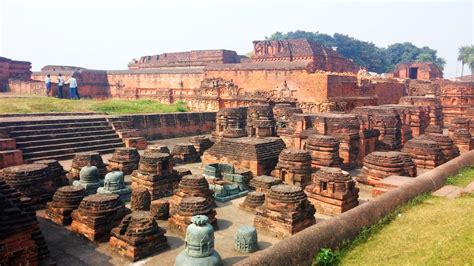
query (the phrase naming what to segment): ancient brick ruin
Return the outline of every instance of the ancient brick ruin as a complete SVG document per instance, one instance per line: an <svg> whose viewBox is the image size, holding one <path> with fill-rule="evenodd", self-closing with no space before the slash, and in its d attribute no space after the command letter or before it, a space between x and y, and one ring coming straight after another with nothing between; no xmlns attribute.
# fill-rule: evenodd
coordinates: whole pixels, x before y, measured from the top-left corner
<svg viewBox="0 0 474 266"><path fill-rule="evenodd" d="M138 165L140 158L140 156L136 148L117 148L114 152L111 159L108 160L108 167L109 171L114 170L122 171L126 175L131 174L134 170L138 169Z"/></svg>
<svg viewBox="0 0 474 266"><path fill-rule="evenodd" d="M212 206L209 203L207 199L200 197L184 197L180 202L177 209L176 213L172 215L169 219L170 228L180 234L184 236L187 226L193 222L191 220L193 216L199 215L203 215L207 216L211 225L215 228L217 228L216 212Z"/></svg>
<svg viewBox="0 0 474 266"><path fill-rule="evenodd" d="M47 208L46 213L49 219L59 225L67 225L71 224L72 220L72 212L79 207L82 200L86 195L84 187L79 186L65 186L58 189L55 193L53 197L52 201L47 203Z"/></svg>
<svg viewBox="0 0 474 266"><path fill-rule="evenodd" d="M279 160L275 168L272 172L272 176L273 176L281 180L285 184L298 186L303 188L311 183L311 174L312 170L311 163L311 157L309 152L307 151L295 149L285 149L280 153Z"/></svg>
<svg viewBox="0 0 474 266"><path fill-rule="evenodd" d="M182 178L176 191L170 201L170 210L172 214L176 212L181 201L186 197L200 197L205 198L210 206L215 207L216 205L213 197L214 193L209 187L209 185L204 176L200 175L187 175Z"/></svg>

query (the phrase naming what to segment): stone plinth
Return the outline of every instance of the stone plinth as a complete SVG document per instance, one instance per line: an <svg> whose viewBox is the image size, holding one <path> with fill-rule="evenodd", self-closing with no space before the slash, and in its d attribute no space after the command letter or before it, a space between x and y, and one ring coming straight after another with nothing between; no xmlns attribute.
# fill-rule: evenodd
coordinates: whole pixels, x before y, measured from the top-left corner
<svg viewBox="0 0 474 266"><path fill-rule="evenodd" d="M73 211L72 216L73 220L71 226L72 232L79 234L92 241L98 241L104 239L108 239L111 230L118 225L124 216L130 212L130 210L126 209L123 203L117 194L95 194L94 195L86 196L81 202L77 210Z"/></svg>
<svg viewBox="0 0 474 266"><path fill-rule="evenodd" d="M143 137L130 137L126 138L123 138L123 141L126 147L133 148L135 148L139 150L145 150L147 147L147 142L145 138Z"/></svg>
<svg viewBox="0 0 474 266"><path fill-rule="evenodd" d="M234 249L239 252L242 253L252 253L258 250L258 241L257 232L255 228L247 225L241 225L235 235Z"/></svg>
<svg viewBox="0 0 474 266"><path fill-rule="evenodd" d="M306 195L300 187L287 185L277 185L272 187L267 193L264 205L257 208L257 212L254 221L254 225L259 231L268 233L277 238L286 238L316 223L314 215L315 213L315 208L308 200Z"/></svg>
<svg viewBox="0 0 474 266"><path fill-rule="evenodd" d="M140 156L136 148L116 148L113 154L111 159L108 160L108 167L109 171L117 170L118 171L122 171L126 175L130 175L134 170L138 169L138 165L140 158Z"/></svg>
<svg viewBox="0 0 474 266"><path fill-rule="evenodd" d="M305 149L309 151L311 156L311 163L312 167L340 167L342 163L342 160L339 156L339 140L334 137L326 135L319 135L313 134L308 137L305 144Z"/></svg>
<svg viewBox="0 0 474 266"><path fill-rule="evenodd" d="M155 145L151 145L147 146L147 148L144 152L145 155L147 155L151 153L166 153L170 154L171 153L169 149L166 145L156 144Z"/></svg>
<svg viewBox="0 0 474 266"><path fill-rule="evenodd" d="M78 208L80 203L85 195L85 190L83 187L75 186L65 186L58 189L55 193L52 201L47 203L47 208L46 213L49 219L59 225L67 225L71 224L72 220L72 216L71 215L73 211Z"/></svg>
<svg viewBox="0 0 474 266"><path fill-rule="evenodd" d="M179 143L174 146L172 153L174 163L179 164L184 164L200 162L201 161L199 153L196 150L193 144L189 143Z"/></svg>
<svg viewBox="0 0 474 266"><path fill-rule="evenodd" d="M441 148L446 161L448 161L460 155L459 149L455 146L452 140L446 135L441 134L431 133L432 134L428 134L420 136L420 138L422 138L430 140L436 142Z"/></svg>
<svg viewBox="0 0 474 266"><path fill-rule="evenodd" d="M69 184L69 180L68 180L66 175L67 173L62 166L57 160L51 159L44 159L46 160L41 160L33 162L36 164L43 164L47 165L54 183L54 184L57 188L68 185Z"/></svg>
<svg viewBox="0 0 474 266"><path fill-rule="evenodd" d="M99 174L99 178L104 178L107 172L106 166L103 162L101 155L97 152L86 152L82 153L78 153L73 157L71 168L67 176L71 180L78 180L80 171L81 171L82 167L87 166L96 166Z"/></svg>
<svg viewBox="0 0 474 266"><path fill-rule="evenodd" d="M170 207L169 201L160 199L162 200L155 200L151 202L150 211L153 217L157 220L167 220L169 217Z"/></svg>
<svg viewBox="0 0 474 266"><path fill-rule="evenodd" d="M16 190L7 184L2 180L0 180L0 215L2 222L0 222L0 265L40 265L48 259L49 255L49 251L41 231L36 217L36 213L29 198L23 196Z"/></svg>
<svg viewBox="0 0 474 266"><path fill-rule="evenodd" d="M355 182L349 174L349 173L338 168L323 167L312 175L313 183L305 188L305 191L308 196L308 200L313 204L317 212L323 214L333 216L344 212L357 206L358 206L359 189L355 186Z"/></svg>
<svg viewBox="0 0 474 266"><path fill-rule="evenodd" d="M258 176L251 179L250 182L249 186L256 191L266 193L272 186L277 185L282 183L281 180L276 178L272 176L262 175L263 176Z"/></svg>
<svg viewBox="0 0 474 266"><path fill-rule="evenodd" d="M205 180L207 179L202 175L188 175L183 177L179 183L178 189L174 194L170 201L170 213L173 214L176 212L180 202L186 197L200 197L205 198L210 206L215 207L216 205L213 197L214 193L209 187L209 183Z"/></svg>
<svg viewBox="0 0 474 266"><path fill-rule="evenodd" d="M238 206L243 209L252 213L256 213L256 208L263 205L265 200L265 194L262 192L252 191L254 192L249 192L243 203L242 203Z"/></svg>
<svg viewBox="0 0 474 266"><path fill-rule="evenodd" d="M453 142L458 148L461 154L469 151L473 149L474 149L474 141L468 129L464 129L460 128L462 129L455 129L452 136Z"/></svg>
<svg viewBox="0 0 474 266"><path fill-rule="evenodd" d="M180 180L180 177L177 172L173 168L173 163L170 154L164 153L150 153L141 157L138 169L133 172L131 177L132 181L132 188L143 187L148 189L153 199L158 199L164 197L170 196L173 194L173 190L177 188Z"/></svg>
<svg viewBox="0 0 474 266"><path fill-rule="evenodd" d="M203 215L207 216L211 224L214 228L218 228L217 227L216 211L211 207L206 199L201 197L187 197L182 199L182 200L178 206L176 213L172 215L169 219L169 225L171 230L175 231L179 234L184 236L187 228L191 223L191 218L196 215Z"/></svg>
<svg viewBox="0 0 474 266"><path fill-rule="evenodd" d="M273 112L272 108L268 105L256 105L254 106L248 106L247 111L246 129L248 137L256 137L261 138L274 136L276 132L275 128L276 124L274 119Z"/></svg>
<svg viewBox="0 0 474 266"><path fill-rule="evenodd" d="M414 174L412 168L409 173L407 171L413 164L412 162L410 166L410 160L399 152L373 152L365 157L361 173L355 179L360 183L375 186L377 182L389 176L394 175L400 175L404 176L412 174L411 175L416 177L416 170Z"/></svg>
<svg viewBox="0 0 474 266"><path fill-rule="evenodd" d="M309 152L304 150L294 149L284 149L280 154L278 163L276 166L274 171L272 171L272 176L276 177L286 184L299 186L303 188L311 183L311 172L312 174L311 162L312 160Z"/></svg>
<svg viewBox="0 0 474 266"><path fill-rule="evenodd" d="M194 136L189 139L189 142L194 145L195 148L198 153L202 156L204 152L205 151L210 148L213 144L209 138L205 136Z"/></svg>
<svg viewBox="0 0 474 266"><path fill-rule="evenodd" d="M409 154L415 164L419 168L432 169L440 165L445 162L444 155L440 146L435 142L430 140L419 138L414 138L406 143L401 151Z"/></svg>
<svg viewBox="0 0 474 266"><path fill-rule="evenodd" d="M389 176L376 184L372 191L372 195L373 197L377 197L389 191L397 188L401 186L410 182L414 181L415 179L410 177L404 176Z"/></svg>
<svg viewBox="0 0 474 266"><path fill-rule="evenodd" d="M94 194L96 193L98 188L103 184L102 180L99 179L99 175L98 170L96 166L86 166L81 168L80 175L80 179L73 182L73 185L83 187L85 190L86 195Z"/></svg>
<svg viewBox="0 0 474 266"><path fill-rule="evenodd" d="M138 187L132 190L131 200L130 205L131 203L131 210L134 211L150 211L151 201L151 196L147 189L143 187Z"/></svg>
<svg viewBox="0 0 474 266"><path fill-rule="evenodd" d="M132 191L131 188L125 186L124 181L124 176L123 172L119 171L112 171L105 176L104 181L104 186L97 189L97 193L102 194L115 194L119 195L121 200L124 202L129 201L131 196Z"/></svg>
<svg viewBox="0 0 474 266"><path fill-rule="evenodd" d="M136 211L125 216L118 227L112 229L109 243L113 250L132 261L143 259L169 247L167 239L164 235L167 231L158 226L158 225L149 212L141 211Z"/></svg>
<svg viewBox="0 0 474 266"><path fill-rule="evenodd" d="M25 197L30 197L32 204L36 207L44 207L45 203L51 199L56 189L52 178L48 166L44 164L22 164L24 165L13 166L5 168L0 171L0 179L3 179L6 183L20 192Z"/></svg>

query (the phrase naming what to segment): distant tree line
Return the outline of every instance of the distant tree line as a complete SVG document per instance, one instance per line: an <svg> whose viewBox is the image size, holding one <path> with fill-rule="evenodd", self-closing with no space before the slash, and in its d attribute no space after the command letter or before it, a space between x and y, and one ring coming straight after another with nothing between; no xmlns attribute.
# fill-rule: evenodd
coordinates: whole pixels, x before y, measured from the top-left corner
<svg viewBox="0 0 474 266"><path fill-rule="evenodd" d="M316 41L327 47L334 48L338 53L347 58L351 59L357 64L364 67L373 72L382 73L393 71L396 64L416 61L419 62L433 62L442 70L445 64L445 60L437 55L437 51L426 46L420 48L409 42L391 44L387 48L377 47L374 43L359 40L349 36L334 32L333 36L326 34L317 32L297 31L284 33L280 32L275 32L270 37L264 37L268 40L276 40L304 38Z"/></svg>

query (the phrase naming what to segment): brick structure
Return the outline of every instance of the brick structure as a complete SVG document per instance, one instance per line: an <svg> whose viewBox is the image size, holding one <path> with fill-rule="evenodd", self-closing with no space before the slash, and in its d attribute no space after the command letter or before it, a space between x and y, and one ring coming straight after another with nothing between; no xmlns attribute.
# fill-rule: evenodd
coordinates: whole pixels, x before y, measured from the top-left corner
<svg viewBox="0 0 474 266"><path fill-rule="evenodd" d="M33 205L38 208L40 207L44 207L47 201L51 200L56 189L55 183L47 165L43 164L25 164L17 166L13 166L5 168L0 171L0 179L17 190L25 197L29 197Z"/></svg>
<svg viewBox="0 0 474 266"><path fill-rule="evenodd" d="M173 162L170 154L164 153L151 153L141 157L138 169L132 173L132 189L139 187L143 187L147 188L151 195L153 200L173 195L173 190L177 188L180 178L177 171L173 169Z"/></svg>
<svg viewBox="0 0 474 266"><path fill-rule="evenodd" d="M109 171L116 170L123 172L126 175L130 175L134 170L138 169L138 165L140 158L140 156L136 148L116 148L112 156L108 161L108 167Z"/></svg>
<svg viewBox="0 0 474 266"><path fill-rule="evenodd" d="M146 188L142 187L138 187L134 189L133 188L130 203L130 207L132 211L150 211L151 203L151 196L149 192Z"/></svg>
<svg viewBox="0 0 474 266"><path fill-rule="evenodd" d="M216 129L214 133L215 137L218 138L224 137L227 138L236 138L243 137L247 136L246 129L246 125L247 109L245 106L240 108L225 108L221 109L217 112L216 119Z"/></svg>
<svg viewBox="0 0 474 266"><path fill-rule="evenodd" d="M215 207L216 205L213 197L214 193L210 188L209 190L209 185L206 179L203 175L188 175L183 177L179 183L178 188L170 200L170 213L173 214L176 212L180 202L187 197L200 197L205 198L208 202L209 206Z"/></svg>
<svg viewBox="0 0 474 266"><path fill-rule="evenodd" d="M200 155L193 144L191 143L180 143L175 145L171 154L172 154L173 158L173 162L176 164L184 164L200 162L201 160Z"/></svg>
<svg viewBox="0 0 474 266"><path fill-rule="evenodd" d="M264 232L281 239L287 238L316 223L314 215L316 210L308 200L306 195L300 187L287 185L276 185L271 188L266 195L265 202L263 206L257 208L257 212L254 221L254 225L259 232Z"/></svg>
<svg viewBox="0 0 474 266"><path fill-rule="evenodd" d="M18 61L3 57L0 57L0 92L7 92L8 79L25 80L31 80L31 63L24 61Z"/></svg>
<svg viewBox="0 0 474 266"><path fill-rule="evenodd" d="M439 98L435 97L415 96L405 96L400 98L399 104L406 105L410 105L419 106L423 107L429 118L428 121L430 122L426 125L437 125L441 127L443 126L443 119L442 106Z"/></svg>
<svg viewBox="0 0 474 266"><path fill-rule="evenodd" d="M454 144L459 150L461 154L469 151L473 149L474 149L474 140L469 132L469 130L460 128L461 129L455 129L453 133L451 138L452 138Z"/></svg>
<svg viewBox="0 0 474 266"><path fill-rule="evenodd" d="M52 179L53 179L54 186L58 188L64 186L69 185L69 180L68 180L66 175L67 173L64 169L62 165L56 160L52 159L44 159L46 160L41 160L33 162L35 164L43 164L47 165Z"/></svg>
<svg viewBox="0 0 474 266"><path fill-rule="evenodd" d="M78 208L82 200L85 196L85 188L78 186L65 186L58 189L55 193L52 201L47 203L47 208L46 213L48 218L55 223L59 225L67 225L71 224L72 220L72 212Z"/></svg>
<svg viewBox="0 0 474 266"><path fill-rule="evenodd" d="M49 256L49 251L37 221L35 209L31 205L29 198L24 197L12 187L8 185L2 180L0 180L0 215L1 219L0 226L0 258L0 265L38 265L47 261Z"/></svg>
<svg viewBox="0 0 474 266"><path fill-rule="evenodd" d="M96 166L98 170L99 177L103 179L107 172L106 166L103 162L101 155L97 152L85 152L81 153L76 153L72 161L71 168L68 174L68 178L71 180L78 180L81 169L85 166Z"/></svg>
<svg viewBox="0 0 474 266"><path fill-rule="evenodd" d="M400 116L402 124L402 143L405 144L409 140L406 136L407 132L411 131L412 137L417 137L423 134L425 129L429 123L430 119L429 118L429 114L425 112L427 110L421 106L410 105L394 104L388 105L382 105L386 108L390 108L396 110Z"/></svg>
<svg viewBox="0 0 474 266"><path fill-rule="evenodd" d="M421 138L414 138L406 143L403 148L401 152L408 153L417 167L427 169L432 169L442 164L446 161L444 155L440 146L436 142L429 140Z"/></svg>
<svg viewBox="0 0 474 266"><path fill-rule="evenodd" d="M273 107L273 111L276 123L276 131L278 136L285 135L289 135L293 132L290 126L290 118L291 118L293 114L300 114L304 111L300 108L295 107L290 104L277 104Z"/></svg>
<svg viewBox="0 0 474 266"><path fill-rule="evenodd" d="M209 223L217 230L217 226L216 211L210 206L208 201L204 198L200 197L185 197L179 204L176 213L172 215L169 219L169 223L170 229L174 231L183 236L185 235L187 226L191 224L191 218L196 215L206 215L209 219Z"/></svg>
<svg viewBox="0 0 474 266"><path fill-rule="evenodd" d="M443 134L443 129L438 125L429 125L425 128L424 133L427 134Z"/></svg>
<svg viewBox="0 0 474 266"><path fill-rule="evenodd" d="M111 230L118 225L124 216L131 211L125 207L117 194L96 194L85 197L81 202L78 209L73 211L72 216L73 220L71 226L72 233L73 232L83 236L91 241L95 241L108 240Z"/></svg>
<svg viewBox="0 0 474 266"><path fill-rule="evenodd" d="M255 137L259 138L270 137L275 136L276 132L275 127L275 122L272 109L269 105L252 105L247 108L246 130L249 137Z"/></svg>
<svg viewBox="0 0 474 266"><path fill-rule="evenodd" d="M208 137L204 136L194 136L189 139L189 141L192 145L193 144L197 152L202 156L204 152L205 151L210 148L213 144L211 140Z"/></svg>
<svg viewBox="0 0 474 266"><path fill-rule="evenodd" d="M255 214L256 212L256 208L263 205L265 200L265 193L261 192L254 191L249 193L248 194L246 198L245 198L243 203L239 204L239 207L245 210Z"/></svg>
<svg viewBox="0 0 474 266"><path fill-rule="evenodd" d="M355 182L349 174L349 173L338 168L328 167L322 167L312 175L313 180L312 184L306 187L305 190L309 201L315 206L317 213L333 216L344 212L357 206L358 206L359 188L355 187Z"/></svg>
<svg viewBox="0 0 474 266"><path fill-rule="evenodd" d="M448 128L448 135L451 139L454 132L457 129L465 129L469 131L470 129L471 119L470 119L466 117L454 117L451 121L451 122Z"/></svg>
<svg viewBox="0 0 474 266"><path fill-rule="evenodd" d="M258 176L251 179L249 185L251 188L258 192L266 193L272 186L277 185L282 183L281 179L273 177L274 176L261 175L263 176Z"/></svg>
<svg viewBox="0 0 474 266"><path fill-rule="evenodd" d="M338 167L342 164L342 160L339 156L339 146L340 142L335 137L324 135L313 134L309 136L305 143L305 150L309 151L311 158L311 163L312 167Z"/></svg>
<svg viewBox="0 0 474 266"><path fill-rule="evenodd" d="M444 155L445 160L448 161L460 155L460 152L458 148L454 145L453 140L451 140L447 135L432 133L434 134L427 134L420 136L420 138L425 139L427 139L436 142L441 148L442 152Z"/></svg>
<svg viewBox="0 0 474 266"><path fill-rule="evenodd" d="M204 164L221 163L226 163L232 165L236 168L242 168L249 169L254 176L269 174L274 168L278 161L278 157L281 151L284 149L285 145L281 139L276 137L262 138L256 138L244 137L242 138L224 138L216 143L208 150L203 155L202 160Z"/></svg>
<svg viewBox="0 0 474 266"><path fill-rule="evenodd" d="M2 128L0 128L0 169L12 166L23 164L23 152L20 150L16 148L16 143L15 139L11 138L6 138L10 135L6 132L2 132Z"/></svg>
<svg viewBox="0 0 474 266"><path fill-rule="evenodd" d="M456 117L462 116L466 116L469 110L474 104L474 82L456 82L445 80L439 82L440 90L439 98L442 106L443 118L445 124L450 125L452 120Z"/></svg>
<svg viewBox="0 0 474 266"><path fill-rule="evenodd" d="M399 152L374 152L364 157L364 162L361 173L356 177L356 180L361 183L373 186L375 186L377 182L387 177L392 175L409 176L416 177L416 170L414 174L412 168L414 162L410 162L410 159L403 155Z"/></svg>
<svg viewBox="0 0 474 266"><path fill-rule="evenodd" d="M404 176L397 176L393 175L395 176L390 176L381 180L375 184L375 186L372 190L372 197L377 197L389 191L397 188L408 183L415 181L416 179L410 177Z"/></svg>
<svg viewBox="0 0 474 266"><path fill-rule="evenodd" d="M169 247L166 236L164 236L166 230L158 226L158 225L149 212L143 211L136 211L125 216L117 227L112 229L109 244L113 250L133 262L139 260L143 259Z"/></svg>
<svg viewBox="0 0 474 266"><path fill-rule="evenodd" d="M147 146L147 148L144 152L145 155L147 155L151 153L166 153L171 154L170 150L169 149L166 145L156 144L152 145Z"/></svg>
<svg viewBox="0 0 474 266"><path fill-rule="evenodd" d="M168 200L161 199L159 200L155 200L151 202L150 211L155 220L166 220L169 218L170 214L170 205Z"/></svg>
<svg viewBox="0 0 474 266"><path fill-rule="evenodd" d="M143 137L127 137L122 139L126 147L133 148L135 148L139 150L145 150L147 146L147 142L145 138Z"/></svg>
<svg viewBox="0 0 474 266"><path fill-rule="evenodd" d="M394 77L401 78L420 80L424 80L441 79L443 78L443 74L440 68L436 64L429 62L411 62L407 63L401 63L396 65L393 74Z"/></svg>
<svg viewBox="0 0 474 266"><path fill-rule="evenodd" d="M294 149L285 149L280 153L278 162L275 168L271 174L275 177L281 180L285 184L298 186L303 188L311 183L311 175L312 171L311 162L311 157L309 152L304 150Z"/></svg>

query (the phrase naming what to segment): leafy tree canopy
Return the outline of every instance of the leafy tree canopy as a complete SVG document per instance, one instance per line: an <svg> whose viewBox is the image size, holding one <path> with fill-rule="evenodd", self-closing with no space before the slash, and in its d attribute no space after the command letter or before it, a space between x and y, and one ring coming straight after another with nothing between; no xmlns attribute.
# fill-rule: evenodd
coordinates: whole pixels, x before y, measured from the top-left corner
<svg viewBox="0 0 474 266"><path fill-rule="evenodd" d="M445 60L437 55L437 51L426 46L420 48L409 42L391 44L386 48L381 48L370 42L362 41L346 35L336 33L332 36L327 34L317 32L297 31L284 33L277 31L265 39L270 40L295 39L302 38L310 39L320 43L326 47L330 47L334 49L343 56L352 60L359 65L366 67L370 71L381 73L392 71L396 64L414 61L423 62L433 62L442 70L445 64Z"/></svg>

